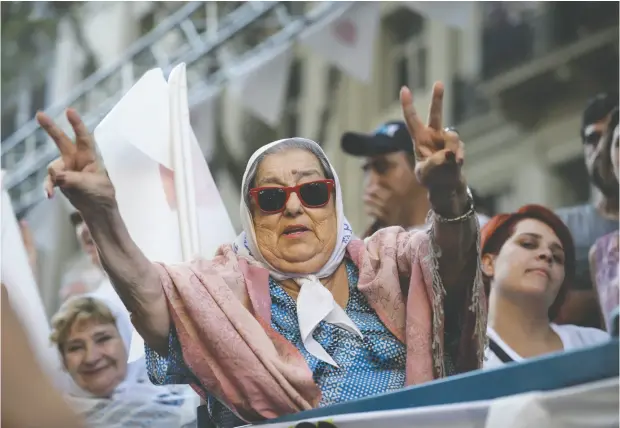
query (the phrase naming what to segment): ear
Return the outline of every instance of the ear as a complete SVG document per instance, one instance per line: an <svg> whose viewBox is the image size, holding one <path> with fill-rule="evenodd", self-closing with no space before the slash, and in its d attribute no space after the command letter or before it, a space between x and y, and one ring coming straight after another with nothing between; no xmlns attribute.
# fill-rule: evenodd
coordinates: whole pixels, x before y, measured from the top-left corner
<svg viewBox="0 0 620 428"><path fill-rule="evenodd" d="M481 261L481 265L482 271L487 277L492 278L494 275L494 271L495 257L497 256L490 254L484 254L482 257Z"/></svg>

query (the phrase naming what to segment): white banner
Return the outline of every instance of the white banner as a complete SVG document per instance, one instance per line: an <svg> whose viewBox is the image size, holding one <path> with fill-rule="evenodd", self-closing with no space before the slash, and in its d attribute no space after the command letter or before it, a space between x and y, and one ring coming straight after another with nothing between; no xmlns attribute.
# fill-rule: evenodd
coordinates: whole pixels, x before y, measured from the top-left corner
<svg viewBox="0 0 620 428"><path fill-rule="evenodd" d="M11 305L16 313L30 340L30 344L36 355L38 362L57 386L61 378L62 366L57 350L51 343L49 337L51 329L46 314L22 239L21 233L12 206L8 193L2 188L1 207L1 282L6 286Z"/></svg>
<svg viewBox="0 0 620 428"><path fill-rule="evenodd" d="M285 107L286 95L289 79L291 64L294 54L292 44L286 43L250 63L245 62L231 69L229 73L231 93L240 104L255 116L271 126L277 126L280 122L282 112Z"/></svg>
<svg viewBox="0 0 620 428"><path fill-rule="evenodd" d="M439 2L423 1L415 1L411 2L404 2L405 5L414 11L433 21L441 22L450 27L460 29L464 29L471 25L476 7L476 2L470 1L443 1Z"/></svg>
<svg viewBox="0 0 620 428"><path fill-rule="evenodd" d="M300 43L310 48L315 53L339 68L344 72L364 82L371 82L374 60L374 47L381 19L379 2L355 2L343 11L339 11L313 25L300 36Z"/></svg>
<svg viewBox="0 0 620 428"><path fill-rule="evenodd" d="M617 427L620 420L618 414L618 378L615 378L548 392L533 392L499 399L444 405L340 415L302 420L260 425L265 428L293 428L320 427L319 422L326 422L337 428L373 428L380 427L401 428L422 427L445 428L513 428L598 427Z"/></svg>

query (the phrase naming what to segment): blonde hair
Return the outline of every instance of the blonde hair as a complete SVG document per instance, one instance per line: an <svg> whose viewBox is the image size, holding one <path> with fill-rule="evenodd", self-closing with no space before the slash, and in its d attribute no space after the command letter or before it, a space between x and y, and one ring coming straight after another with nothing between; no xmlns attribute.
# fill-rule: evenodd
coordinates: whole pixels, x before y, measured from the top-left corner
<svg viewBox="0 0 620 428"><path fill-rule="evenodd" d="M81 323L87 321L95 321L104 324L114 324L116 327L116 318L106 304L92 297L79 296L69 299L52 318L52 331L50 335L50 340L57 345L59 351L63 354L63 346L66 342L70 333L71 329L75 323Z"/></svg>

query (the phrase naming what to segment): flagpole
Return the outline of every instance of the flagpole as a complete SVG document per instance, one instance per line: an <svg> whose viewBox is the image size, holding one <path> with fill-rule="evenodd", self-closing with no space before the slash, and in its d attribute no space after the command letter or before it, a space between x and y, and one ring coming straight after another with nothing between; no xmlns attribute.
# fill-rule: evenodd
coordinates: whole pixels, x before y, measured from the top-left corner
<svg viewBox="0 0 620 428"><path fill-rule="evenodd" d="M191 155L187 153L189 137L183 125L183 111L187 109L187 87L182 83L185 77L185 64L181 64L173 69L168 79L170 99L171 154L174 171L174 179L177 202L177 207L182 255L183 261L189 261L198 252L197 237L197 223L195 211L195 193L192 170ZM183 107L183 99L185 99L185 109Z"/></svg>

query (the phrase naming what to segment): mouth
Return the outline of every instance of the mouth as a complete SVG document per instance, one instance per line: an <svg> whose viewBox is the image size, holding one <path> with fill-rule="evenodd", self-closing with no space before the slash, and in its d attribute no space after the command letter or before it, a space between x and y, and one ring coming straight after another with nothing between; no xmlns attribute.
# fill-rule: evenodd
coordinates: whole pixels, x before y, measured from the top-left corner
<svg viewBox="0 0 620 428"><path fill-rule="evenodd" d="M85 369L81 371L82 375L89 376L94 376L99 374L107 370L110 366L107 365L99 368L89 369Z"/></svg>
<svg viewBox="0 0 620 428"><path fill-rule="evenodd" d="M548 279L550 279L550 275L548 271L544 269L531 269L527 271L530 273L532 273L543 276Z"/></svg>
<svg viewBox="0 0 620 428"><path fill-rule="evenodd" d="M309 231L310 230L306 227L302 225L292 225L285 228L283 234L286 237L291 238L298 237L305 233Z"/></svg>

